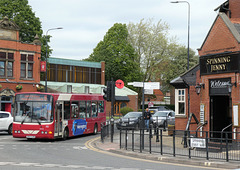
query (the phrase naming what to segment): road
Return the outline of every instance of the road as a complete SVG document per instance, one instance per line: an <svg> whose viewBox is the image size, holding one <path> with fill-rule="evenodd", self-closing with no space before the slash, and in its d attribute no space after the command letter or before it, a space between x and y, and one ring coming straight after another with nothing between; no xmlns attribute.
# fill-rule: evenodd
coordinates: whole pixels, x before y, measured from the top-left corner
<svg viewBox="0 0 240 170"><path fill-rule="evenodd" d="M78 137L72 138L65 141L59 140L54 141L36 140L31 141L24 139L13 138L12 136L5 134L7 133L0 132L0 169L9 170L15 170L46 169L52 170L59 169L75 169L114 170L152 170L156 169L163 170L188 170L209 169L211 168L204 168L192 166L184 165L168 164L164 163L133 158L116 155L108 152L98 151L94 149L90 149L85 145L88 141L93 139L100 135L89 135Z"/></svg>

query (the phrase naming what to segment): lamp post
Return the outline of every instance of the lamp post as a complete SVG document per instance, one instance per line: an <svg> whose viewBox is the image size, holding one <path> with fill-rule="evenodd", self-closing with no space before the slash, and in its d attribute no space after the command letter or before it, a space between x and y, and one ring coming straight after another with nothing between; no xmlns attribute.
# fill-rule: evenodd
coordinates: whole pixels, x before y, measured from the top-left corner
<svg viewBox="0 0 240 170"><path fill-rule="evenodd" d="M189 41L190 35L190 3L187 1L173 1L170 3L187 3L188 5L188 48L187 46L188 50L188 55L187 66L187 70L189 70L189 43L190 39Z"/></svg>
<svg viewBox="0 0 240 170"><path fill-rule="evenodd" d="M48 29L46 33L46 38L45 36L46 40L46 56L45 60L46 62L46 66L45 79L45 92L47 92L47 72L48 71L47 67L48 69L47 64L47 57L48 59L47 54L47 47L48 49L47 40L47 35L49 31L59 29L64 29L61 27L57 27L59 28L54 28Z"/></svg>

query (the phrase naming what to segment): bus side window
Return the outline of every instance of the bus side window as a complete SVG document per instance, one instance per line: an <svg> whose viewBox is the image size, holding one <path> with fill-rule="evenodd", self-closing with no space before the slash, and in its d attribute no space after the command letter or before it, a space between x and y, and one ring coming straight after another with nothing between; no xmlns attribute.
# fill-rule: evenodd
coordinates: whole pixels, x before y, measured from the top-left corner
<svg viewBox="0 0 240 170"><path fill-rule="evenodd" d="M78 118L79 116L78 117L79 111L78 102L77 101L73 101L71 104L71 108L72 112L71 117L74 118Z"/></svg>
<svg viewBox="0 0 240 170"><path fill-rule="evenodd" d="M98 113L103 113L104 111L104 101L99 101L98 104Z"/></svg>
<svg viewBox="0 0 240 170"><path fill-rule="evenodd" d="M70 102L68 101L64 101L64 119L70 119Z"/></svg>
<svg viewBox="0 0 240 170"><path fill-rule="evenodd" d="M91 107L92 113L92 117L97 117L98 116L97 103L98 102L92 102Z"/></svg>
<svg viewBox="0 0 240 170"><path fill-rule="evenodd" d="M79 104L79 118L84 118L85 120L86 116L86 101L80 101Z"/></svg>
<svg viewBox="0 0 240 170"><path fill-rule="evenodd" d="M87 118L90 118L91 116L91 101L87 101L86 104L87 102L87 107L86 112L87 110L86 114L87 112Z"/></svg>

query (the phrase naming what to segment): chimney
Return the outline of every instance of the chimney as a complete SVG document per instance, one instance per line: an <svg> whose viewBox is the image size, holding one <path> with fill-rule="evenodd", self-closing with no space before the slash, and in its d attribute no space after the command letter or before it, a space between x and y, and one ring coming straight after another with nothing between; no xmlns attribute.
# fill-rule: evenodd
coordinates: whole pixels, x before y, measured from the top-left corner
<svg viewBox="0 0 240 170"><path fill-rule="evenodd" d="M231 12L231 18L240 18L240 0L229 0L229 9Z"/></svg>

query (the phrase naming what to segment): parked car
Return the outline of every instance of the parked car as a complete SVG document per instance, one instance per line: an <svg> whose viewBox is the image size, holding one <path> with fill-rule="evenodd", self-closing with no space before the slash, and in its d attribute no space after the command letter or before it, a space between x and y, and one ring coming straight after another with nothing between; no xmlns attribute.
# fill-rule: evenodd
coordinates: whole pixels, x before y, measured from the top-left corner
<svg viewBox="0 0 240 170"><path fill-rule="evenodd" d="M142 112L130 112L128 113L116 122L116 125L117 129L134 129L138 130L139 128L140 119L142 115Z"/></svg>
<svg viewBox="0 0 240 170"><path fill-rule="evenodd" d="M153 114L158 111L169 111L170 109L166 106L152 106L154 107L149 107L149 111L152 115Z"/></svg>
<svg viewBox="0 0 240 170"><path fill-rule="evenodd" d="M10 112L0 111L0 131L6 131L9 133L7 134L12 134L12 128L13 118Z"/></svg>
<svg viewBox="0 0 240 170"><path fill-rule="evenodd" d="M167 125L175 125L175 112L171 110L167 110L169 111L157 111L154 115L153 113L152 120L154 127L167 127Z"/></svg>

